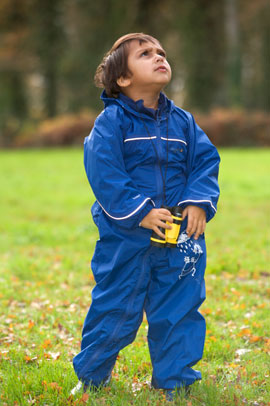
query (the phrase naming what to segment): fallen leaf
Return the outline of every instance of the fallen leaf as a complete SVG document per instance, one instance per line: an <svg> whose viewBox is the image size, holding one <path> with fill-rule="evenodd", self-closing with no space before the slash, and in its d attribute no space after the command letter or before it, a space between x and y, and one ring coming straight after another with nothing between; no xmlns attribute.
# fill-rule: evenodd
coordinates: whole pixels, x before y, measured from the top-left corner
<svg viewBox="0 0 270 406"><path fill-rule="evenodd" d="M202 309L201 312L202 314L207 315L211 314L212 312L213 311L209 308L205 308L207 309Z"/></svg>
<svg viewBox="0 0 270 406"><path fill-rule="evenodd" d="M34 321L30 320L29 319L28 325L28 329L31 330L34 326L35 325Z"/></svg>
<svg viewBox="0 0 270 406"><path fill-rule="evenodd" d="M257 323L259 322L254 321L252 324L253 327L260 328L262 327L262 323Z"/></svg>
<svg viewBox="0 0 270 406"><path fill-rule="evenodd" d="M270 273L266 271L261 271L260 274L260 276L265 277L270 277Z"/></svg>
<svg viewBox="0 0 270 406"><path fill-rule="evenodd" d="M236 355L240 357L242 355L247 353L251 351L251 349L239 349L235 351Z"/></svg>
<svg viewBox="0 0 270 406"><path fill-rule="evenodd" d="M240 305L240 309L245 309L246 307L245 303L243 303Z"/></svg>
<svg viewBox="0 0 270 406"><path fill-rule="evenodd" d="M234 363L230 363L228 366L231 368L236 369L234 368L239 368L239 365Z"/></svg>
<svg viewBox="0 0 270 406"><path fill-rule="evenodd" d="M37 356L31 358L31 357L27 355L26 354L24 358L26 362L27 363L28 363L36 361L38 358Z"/></svg>
<svg viewBox="0 0 270 406"><path fill-rule="evenodd" d="M45 349L50 346L51 346L51 340L49 339L47 339L43 342L42 347Z"/></svg>
<svg viewBox="0 0 270 406"><path fill-rule="evenodd" d="M258 307L259 308L265 308L266 307L266 303L261 303L263 304L259 304Z"/></svg>
<svg viewBox="0 0 270 406"><path fill-rule="evenodd" d="M230 273L225 271L222 273L222 278L229 279L231 279L235 276Z"/></svg>
<svg viewBox="0 0 270 406"><path fill-rule="evenodd" d="M49 386L53 389L59 392L63 391L62 390L62 387L57 384L59 383L55 382L52 382L47 385Z"/></svg>
<svg viewBox="0 0 270 406"><path fill-rule="evenodd" d="M250 336L251 334L251 333L250 329L246 328L242 328L240 332L238 334L239 337L246 336Z"/></svg>
<svg viewBox="0 0 270 406"><path fill-rule="evenodd" d="M252 343L254 343L262 340L262 337L258 336L252 336L249 338L249 342Z"/></svg>
<svg viewBox="0 0 270 406"><path fill-rule="evenodd" d="M132 391L134 394L138 391L141 390L142 386L143 388L143 383L136 381L138 382L133 382L132 385Z"/></svg>
<svg viewBox="0 0 270 406"><path fill-rule="evenodd" d="M81 401L85 403L87 402L89 398L89 394L85 393L84 393L81 398Z"/></svg>
<svg viewBox="0 0 270 406"><path fill-rule="evenodd" d="M234 288L231 288L231 292L235 295L239 297L241 296L241 293Z"/></svg>
<svg viewBox="0 0 270 406"><path fill-rule="evenodd" d="M49 354L50 356L53 360L56 360L60 357L61 353L59 352L54 353L52 352L48 352L48 356Z"/></svg>

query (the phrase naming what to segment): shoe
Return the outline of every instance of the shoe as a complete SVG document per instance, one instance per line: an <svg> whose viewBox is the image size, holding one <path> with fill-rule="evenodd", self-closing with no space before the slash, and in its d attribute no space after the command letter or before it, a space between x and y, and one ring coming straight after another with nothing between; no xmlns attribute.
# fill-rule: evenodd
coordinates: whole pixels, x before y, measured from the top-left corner
<svg viewBox="0 0 270 406"><path fill-rule="evenodd" d="M190 385L188 386L184 386L180 388L174 389L165 389L166 393L166 400L169 402L174 401L177 396L184 392L184 397L186 398L189 396L191 388L190 389Z"/></svg>
<svg viewBox="0 0 270 406"><path fill-rule="evenodd" d="M76 396L75 395L78 393L83 391L84 392L85 392L84 387L85 386L80 380L77 385L71 390L70 395Z"/></svg>
<svg viewBox="0 0 270 406"><path fill-rule="evenodd" d="M99 390L98 389L98 387L91 385L86 384L80 381L79 381L77 385L71 390L70 395L76 395L76 394L81 392L84 393L88 391L88 389L95 391ZM111 379L111 375L109 375L104 381L104 382L100 385L104 387L108 385Z"/></svg>

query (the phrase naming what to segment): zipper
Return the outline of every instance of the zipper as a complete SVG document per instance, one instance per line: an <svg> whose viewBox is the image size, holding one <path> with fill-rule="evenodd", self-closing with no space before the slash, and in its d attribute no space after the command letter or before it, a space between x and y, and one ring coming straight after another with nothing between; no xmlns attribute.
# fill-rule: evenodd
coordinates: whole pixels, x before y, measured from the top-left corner
<svg viewBox="0 0 270 406"><path fill-rule="evenodd" d="M157 133L157 144L156 142L157 148L153 148L156 149L156 156L157 160L155 166L156 179L157 189L157 195L156 202L155 202L157 207L161 206L161 204L166 202L166 197L164 194L166 190L166 185L163 184L166 179L163 180L162 175L162 164L161 160L162 154L161 140L160 129L161 119L159 115L157 114L156 118L152 118L151 120L154 121ZM144 119L139 116L145 127L147 133L148 133L149 136L150 134L145 123L144 124ZM122 108L127 111L130 112L126 107L126 106L121 103Z"/></svg>
<svg viewBox="0 0 270 406"><path fill-rule="evenodd" d="M161 160L162 154L161 142L160 133L160 119L158 115L156 120L157 134L156 143L157 147L157 161L155 166L157 183L157 207L160 207L163 199L163 181L161 177L162 164Z"/></svg>

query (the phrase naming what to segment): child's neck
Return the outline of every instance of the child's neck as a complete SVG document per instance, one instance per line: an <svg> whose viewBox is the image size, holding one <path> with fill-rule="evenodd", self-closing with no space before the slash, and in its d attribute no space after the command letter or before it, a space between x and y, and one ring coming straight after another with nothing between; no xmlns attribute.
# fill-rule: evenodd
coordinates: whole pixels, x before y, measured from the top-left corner
<svg viewBox="0 0 270 406"><path fill-rule="evenodd" d="M124 91L123 93L127 96L129 97L136 102L137 101L142 99L143 101L144 106L147 108L151 108L156 110L158 107L158 102L160 94L160 90L159 92L151 93L144 92L143 94L140 92L137 93L136 91L128 92L130 91Z"/></svg>

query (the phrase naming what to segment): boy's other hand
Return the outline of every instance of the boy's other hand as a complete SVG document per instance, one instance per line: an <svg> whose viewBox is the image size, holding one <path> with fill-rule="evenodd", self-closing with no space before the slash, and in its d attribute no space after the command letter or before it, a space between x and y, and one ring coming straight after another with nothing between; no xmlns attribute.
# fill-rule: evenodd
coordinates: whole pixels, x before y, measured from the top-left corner
<svg viewBox="0 0 270 406"><path fill-rule="evenodd" d="M167 209L161 208L159 209L153 209L145 216L141 222L141 226L148 229L151 229L157 233L161 238L165 238L165 234L160 231L159 227L169 229L173 228L170 225L166 224L166 221L172 223L173 221L171 214Z"/></svg>
<svg viewBox="0 0 270 406"><path fill-rule="evenodd" d="M186 231L189 237L190 237L194 234L195 234L194 239L197 240L200 235L204 232L206 225L206 214L205 210L199 207L191 205L189 205L184 209L183 214L183 221L187 216L188 218L187 228Z"/></svg>

